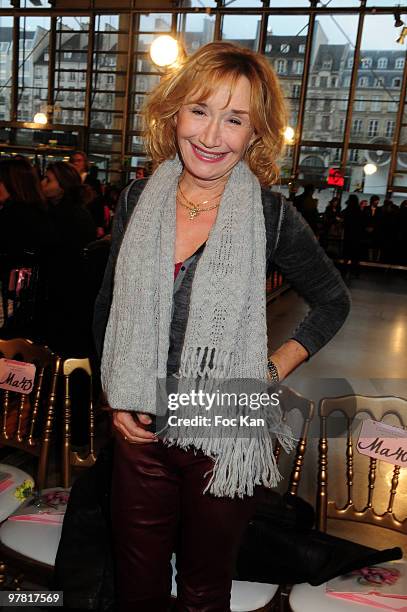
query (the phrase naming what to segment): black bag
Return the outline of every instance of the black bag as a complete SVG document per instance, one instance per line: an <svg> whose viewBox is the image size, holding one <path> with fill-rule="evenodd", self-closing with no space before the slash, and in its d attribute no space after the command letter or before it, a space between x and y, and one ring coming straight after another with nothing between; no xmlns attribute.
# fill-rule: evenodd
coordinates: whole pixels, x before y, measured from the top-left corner
<svg viewBox="0 0 407 612"><path fill-rule="evenodd" d="M79 610L97 610L101 612L115 612L113 550L111 538L110 499L113 453L113 444L110 444L99 452L95 465L85 471L75 482L72 488L64 520L63 527L55 564L53 588L64 592L64 609Z"/></svg>
<svg viewBox="0 0 407 612"><path fill-rule="evenodd" d="M403 554L401 549L397 547L381 551L368 547L312 529L314 521L314 511L312 506L297 496L272 493L265 502L260 504L254 517L249 524L240 547L234 579L239 580L280 584L295 584L307 582L313 586L319 585L335 577L363 567L402 558Z"/></svg>

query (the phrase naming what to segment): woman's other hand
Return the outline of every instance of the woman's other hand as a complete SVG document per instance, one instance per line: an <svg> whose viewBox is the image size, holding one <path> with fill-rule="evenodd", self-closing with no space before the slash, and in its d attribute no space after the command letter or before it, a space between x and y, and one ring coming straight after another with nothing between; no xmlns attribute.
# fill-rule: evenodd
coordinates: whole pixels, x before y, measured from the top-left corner
<svg viewBox="0 0 407 612"><path fill-rule="evenodd" d="M131 443L143 443L157 442L158 440L152 432L146 430L145 427L151 423L151 417L145 413L136 413L120 410L115 410L113 413L113 425L125 439Z"/></svg>

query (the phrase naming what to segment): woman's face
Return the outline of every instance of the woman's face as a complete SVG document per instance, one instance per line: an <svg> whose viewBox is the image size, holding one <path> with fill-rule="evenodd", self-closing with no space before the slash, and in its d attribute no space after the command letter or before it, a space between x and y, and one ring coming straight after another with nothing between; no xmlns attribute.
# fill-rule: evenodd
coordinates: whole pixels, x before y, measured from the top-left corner
<svg viewBox="0 0 407 612"><path fill-rule="evenodd" d="M229 84L220 85L212 95L205 100L199 100L199 95L195 101L186 100L177 113L176 120L177 141L184 165L186 171L200 180L207 181L217 180L228 176L234 167L243 157L249 145L255 138L255 132L249 117L251 88L247 77L241 76L238 80L231 96Z"/></svg>
<svg viewBox="0 0 407 612"><path fill-rule="evenodd" d="M2 204L7 201L10 197L10 195L2 181L0 181L0 204Z"/></svg>
<svg viewBox="0 0 407 612"><path fill-rule="evenodd" d="M79 173L80 174L87 171L86 170L86 161L83 155L79 153L77 153L71 158L71 162L75 167Z"/></svg>
<svg viewBox="0 0 407 612"><path fill-rule="evenodd" d="M54 173L52 171L48 170L45 175L41 182L41 187L44 194L47 199L59 199L63 196L64 192L56 178Z"/></svg>

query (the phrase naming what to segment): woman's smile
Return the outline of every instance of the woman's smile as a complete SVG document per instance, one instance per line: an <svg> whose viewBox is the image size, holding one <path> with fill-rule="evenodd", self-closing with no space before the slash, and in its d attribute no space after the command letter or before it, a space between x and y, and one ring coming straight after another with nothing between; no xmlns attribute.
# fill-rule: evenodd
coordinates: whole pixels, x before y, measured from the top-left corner
<svg viewBox="0 0 407 612"><path fill-rule="evenodd" d="M223 153L223 152L218 153L207 151L203 149L195 144L191 142L191 146L193 151L197 158L203 161L210 163L215 163L220 161L224 159L228 153L227 152Z"/></svg>

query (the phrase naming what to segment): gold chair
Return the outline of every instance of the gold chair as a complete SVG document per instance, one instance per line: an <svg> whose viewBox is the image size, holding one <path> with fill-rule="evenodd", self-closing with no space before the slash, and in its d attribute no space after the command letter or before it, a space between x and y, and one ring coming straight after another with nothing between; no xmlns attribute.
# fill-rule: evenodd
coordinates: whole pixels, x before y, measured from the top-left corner
<svg viewBox="0 0 407 612"><path fill-rule="evenodd" d="M66 359L61 366L58 357L57 373L62 373L64 385L63 423L62 446L62 472L63 488L58 487L42 492L53 494L60 492L66 492L71 482L71 466L78 466L87 467L94 464L96 460L94 449L94 420L92 400L92 374L89 359ZM47 585L52 574L62 529L62 523L44 523L26 520L22 521L10 520L4 522L0 530L0 555L7 559L10 568L17 571L19 577L14 580L14 586L18 586L23 578L34 579L35 583ZM71 375L79 369L85 371L89 379L89 397L88 401L89 411L89 453L83 458L76 452L71 451L71 412L75 407L71 397L72 386ZM49 434L46 440L43 436L41 451L48 456ZM0 585L6 581L5 566L0 564ZM56 375L53 386L54 393L52 407L55 403ZM42 508L36 509L30 506L29 512L41 512Z"/></svg>
<svg viewBox="0 0 407 612"><path fill-rule="evenodd" d="M27 395L13 391L0 390L0 414L1 420L0 445L18 449L38 457L38 467L35 482L31 475L12 465L0 464L0 471L7 475L10 485L0 493L0 521L5 525L9 516L17 510L34 489L41 492L46 484L51 439L54 428L57 382L60 366L60 358L45 347L37 345L26 339L15 339L11 340L0 340L0 358L19 360L36 366L34 385L32 391ZM9 560L15 555L1 544L1 527L0 530L0 554ZM6 583L6 565L0 561L0 586Z"/></svg>
<svg viewBox="0 0 407 612"><path fill-rule="evenodd" d="M96 456L94 448L95 427L94 422L94 412L92 394L92 372L90 362L88 358L69 358L64 361L62 365L62 373L64 380L64 412L63 435L63 453L62 457L63 483L63 487L69 487L71 483L71 470L72 466L79 467L91 467L96 461ZM72 404L72 397L71 392L72 382L71 380L72 374L80 369L87 374L89 382L88 409L88 431L89 435L88 440L88 449L86 457L82 457L77 451L71 451L71 437L72 409L75 409Z"/></svg>
<svg viewBox="0 0 407 612"><path fill-rule="evenodd" d="M321 399L319 410L321 429L319 445L319 456L317 498L318 529L372 546L386 547L397 545L407 550L407 504L400 503L398 512L394 510L400 483L400 466L393 466L380 460L355 453L354 426L354 418L363 414L376 421L385 421L407 430L407 400L399 397L372 397L356 395ZM344 473L345 477L345 502L338 503L337 495L340 490L338 483L328 478L328 420L334 412L340 412L345 417L347 426ZM315 587L304 583L293 587L290 597L290 605L293 612L344 612L355 606L351 603L330 598L325 592L325 584ZM355 480L359 480L364 471L365 497L361 499L361 488L355 486ZM351 538L349 532L353 525L357 532ZM392 534L397 534L395 542L391 541ZM377 509L378 505L382 505L382 512Z"/></svg>
<svg viewBox="0 0 407 612"><path fill-rule="evenodd" d="M11 340L0 340L0 358L14 359L36 365L36 369L34 385L29 395L13 391L0 390L0 415L1 419L0 438L0 445L19 449L30 454L38 457L38 467L36 481L36 488L40 490L44 488L46 480L51 439L54 425L57 379L61 360L48 349L24 339L15 339ZM0 522L15 510L21 502L15 494L16 488L22 486L24 482L33 482L32 476L13 466L1 464L0 469L3 473L8 474L14 486L0 494ZM20 498L25 493L21 491Z"/></svg>
<svg viewBox="0 0 407 612"><path fill-rule="evenodd" d="M232 584L231 599L231 612L267 612L277 607L285 605L286 594L284 589L280 589L280 585L233 580ZM314 414L314 403L290 389L282 387L283 393L281 397L282 419L286 423L289 415L294 410L299 411L302 419L302 425L288 482L287 492L292 495L297 495L300 482L303 464L307 443L308 430ZM172 562L173 569L172 588L172 596L176 599L177 588L175 577L176 573L175 564L175 555L173 555ZM275 455L277 463L281 460L281 445L277 442L275 446ZM270 554L276 554L276 551L270 551Z"/></svg>

